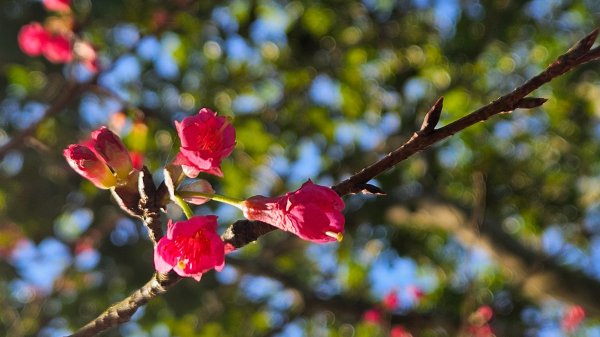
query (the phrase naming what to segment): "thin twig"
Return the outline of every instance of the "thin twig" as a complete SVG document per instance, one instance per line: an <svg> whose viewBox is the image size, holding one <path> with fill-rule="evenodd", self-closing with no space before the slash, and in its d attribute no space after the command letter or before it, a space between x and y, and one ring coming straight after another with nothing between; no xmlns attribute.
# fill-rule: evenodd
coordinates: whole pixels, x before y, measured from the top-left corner
<svg viewBox="0 0 600 337"><path fill-rule="evenodd" d="M598 35L598 28L581 40L572 48L560 57L542 72L508 94L501 97L454 122L436 130L424 134L417 132L403 145L390 153L380 160L357 173L340 183L332 187L338 194L343 195L354 192L357 185L365 183L382 173L388 170L412 155L425 149L432 145L464 129L499 113L512 111L516 109L543 104L543 99L525 99L526 96L544 84L578 66L600 58L600 48L589 49Z"/></svg>

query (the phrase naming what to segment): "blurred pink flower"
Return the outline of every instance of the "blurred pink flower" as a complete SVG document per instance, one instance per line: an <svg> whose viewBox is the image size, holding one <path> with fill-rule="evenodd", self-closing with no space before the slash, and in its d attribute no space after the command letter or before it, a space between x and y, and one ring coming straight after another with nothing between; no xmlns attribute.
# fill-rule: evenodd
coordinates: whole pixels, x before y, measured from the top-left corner
<svg viewBox="0 0 600 337"><path fill-rule="evenodd" d="M160 273L166 273L172 269L179 275L185 277L191 277L198 281L201 279L202 274L213 268L219 271L223 268L225 250L224 243L216 232L217 226L217 217L213 215L207 216L197 216L185 221L172 223L169 219L167 235L159 240L154 253L154 259L155 269Z"/></svg>
<svg viewBox="0 0 600 337"><path fill-rule="evenodd" d="M254 196L243 202L242 207L245 217L250 220L256 220L265 222L285 231L289 231L305 240L320 243L341 240L344 230L344 224L345 220L343 215L344 203L337 193L328 187L317 185L308 180L299 190L277 197Z"/></svg>
<svg viewBox="0 0 600 337"><path fill-rule="evenodd" d="M61 35L52 35L47 41L43 49L43 54L50 62L55 63L67 63L73 60L73 55L71 43L69 38L65 36Z"/></svg>
<svg viewBox="0 0 600 337"><path fill-rule="evenodd" d="M586 316L586 313L584 308L578 305L570 307L565 314L562 319L561 326L563 331L567 333L572 333L576 331Z"/></svg>
<svg viewBox="0 0 600 337"><path fill-rule="evenodd" d="M93 73L97 73L99 70L100 63L95 49L89 42L81 40L76 40L73 46L73 51L76 57L87 70Z"/></svg>
<svg viewBox="0 0 600 337"><path fill-rule="evenodd" d="M397 308L399 304L399 299L397 294L395 290L391 290L388 294L384 296L383 302L383 306L388 310L393 310Z"/></svg>
<svg viewBox="0 0 600 337"><path fill-rule="evenodd" d="M410 296L416 301L414 302L419 302L425 295L424 291L420 288L417 286L413 285L409 285L407 288L407 291Z"/></svg>
<svg viewBox="0 0 600 337"><path fill-rule="evenodd" d="M473 314L481 318L482 321L487 322L492 319L493 315L493 309L488 305L484 305L480 307L479 307L475 313Z"/></svg>
<svg viewBox="0 0 600 337"><path fill-rule="evenodd" d="M401 325L396 325L392 327L390 331L390 337L412 337L412 334Z"/></svg>
<svg viewBox="0 0 600 337"><path fill-rule="evenodd" d="M204 172L219 176L223 176L220 166L222 159L227 156L232 152L235 145L235 130L226 117L217 117L214 111L204 108L199 111L197 115L188 117L181 122L174 122L181 142L180 151L172 164L181 165L186 175L191 178L196 177L200 172Z"/></svg>
<svg viewBox="0 0 600 337"><path fill-rule="evenodd" d="M468 335L474 337L494 337L495 335L490 325L486 323L487 324L485 324L481 326L469 326L467 329Z"/></svg>
<svg viewBox="0 0 600 337"><path fill-rule="evenodd" d="M380 311L376 309L370 309L363 313L363 320L369 323L378 324L380 323L382 319L382 315Z"/></svg>
<svg viewBox="0 0 600 337"><path fill-rule="evenodd" d="M50 38L50 34L39 22L33 22L22 26L18 34L18 42L19 46L24 53L30 56L37 56L41 55L47 43Z"/></svg>
<svg viewBox="0 0 600 337"><path fill-rule="evenodd" d="M494 333L489 323L492 318L494 313L492 308L488 305L481 306L474 312L469 316L469 324L467 328L467 332L469 336L478 337L493 337Z"/></svg>
<svg viewBox="0 0 600 337"><path fill-rule="evenodd" d="M70 0L43 0L43 4L46 9L52 11L62 12L66 12L70 11Z"/></svg>

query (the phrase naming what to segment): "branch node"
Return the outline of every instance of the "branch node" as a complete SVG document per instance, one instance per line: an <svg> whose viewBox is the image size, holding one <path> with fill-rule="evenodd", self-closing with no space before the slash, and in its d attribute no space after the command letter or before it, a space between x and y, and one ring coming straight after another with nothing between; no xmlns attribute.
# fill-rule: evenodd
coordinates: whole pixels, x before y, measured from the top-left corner
<svg viewBox="0 0 600 337"><path fill-rule="evenodd" d="M596 28L590 33L586 36L580 40L567 51L564 55L560 57L558 61L560 62L564 61L568 59L577 59L589 52L594 43L598 36L600 29Z"/></svg>
<svg viewBox="0 0 600 337"><path fill-rule="evenodd" d="M426 114L420 129L417 135L425 135L429 134L433 132L440 118L443 105L443 96L438 99Z"/></svg>
<svg viewBox="0 0 600 337"><path fill-rule="evenodd" d="M525 97L518 101L515 105L515 109L519 108L524 109L532 109L540 106L544 104L548 99L544 98L532 97Z"/></svg>
<svg viewBox="0 0 600 337"><path fill-rule="evenodd" d="M380 188L374 185L366 183L362 184L360 184L356 185L355 193L352 194L354 194L359 193L367 195L386 195L386 193Z"/></svg>

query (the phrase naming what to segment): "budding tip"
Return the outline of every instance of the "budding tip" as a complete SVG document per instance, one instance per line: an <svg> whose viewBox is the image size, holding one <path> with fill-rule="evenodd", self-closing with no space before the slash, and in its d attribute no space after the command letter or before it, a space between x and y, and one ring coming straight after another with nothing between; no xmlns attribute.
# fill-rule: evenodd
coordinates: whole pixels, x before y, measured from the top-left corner
<svg viewBox="0 0 600 337"><path fill-rule="evenodd" d="M326 231L325 233L326 235L335 239L339 242L341 242L343 239L343 233L337 233L329 231Z"/></svg>

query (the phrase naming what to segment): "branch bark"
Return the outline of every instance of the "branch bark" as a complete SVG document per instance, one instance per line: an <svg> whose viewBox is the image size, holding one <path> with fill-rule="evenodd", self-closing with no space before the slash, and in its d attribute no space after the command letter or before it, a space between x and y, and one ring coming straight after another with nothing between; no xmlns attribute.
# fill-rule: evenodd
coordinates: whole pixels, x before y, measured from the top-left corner
<svg viewBox="0 0 600 337"><path fill-rule="evenodd" d="M539 106L544 103L545 99L535 98L526 98L527 95L551 80L583 64L600 58L600 47L590 49L598 35L599 30L597 29L581 40L542 72L511 92L474 111L454 122L436 130L428 120L421 129L429 132L417 132L403 145L375 163L365 168L333 187L340 195L357 192L356 186L365 183L388 170L407 158L452 135L466 128L500 113L512 111L518 108L527 108ZM435 110L436 105L442 103L438 100L430 112Z"/></svg>
<svg viewBox="0 0 600 337"><path fill-rule="evenodd" d="M420 131L415 132L407 142L378 161L332 187L341 196L361 192L368 181L390 169L405 159L454 134L466 128L500 113L512 111L518 108L533 108L545 103L545 98L527 98L526 96L544 84L561 75L581 65L600 58L600 47L591 48L598 35L598 28L577 43L542 72L508 94L503 96L457 120L439 129L435 129L442 106L442 99L438 99L427 114ZM71 336L93 336L107 329L128 321L138 308L157 296L167 291L181 279L177 274L172 272L167 274L154 275L151 280L124 300L113 305L98 317ZM241 220L231 225L222 237L228 246L233 249L238 249L275 229L269 225L261 222Z"/></svg>

